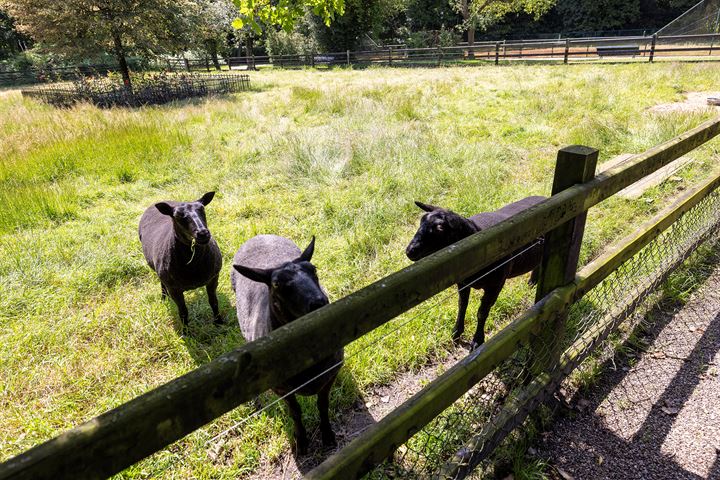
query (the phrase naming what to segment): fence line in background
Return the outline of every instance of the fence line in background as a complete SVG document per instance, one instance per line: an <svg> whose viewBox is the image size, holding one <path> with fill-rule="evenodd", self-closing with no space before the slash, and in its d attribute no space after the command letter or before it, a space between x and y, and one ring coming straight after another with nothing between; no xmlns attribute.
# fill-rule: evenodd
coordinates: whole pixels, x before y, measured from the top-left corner
<svg viewBox="0 0 720 480"><path fill-rule="evenodd" d="M613 37L562 38L547 40L513 40L476 42L473 46L461 45L448 47L406 48L391 47L369 50L320 53L310 52L302 54L228 57L220 61L222 68L237 69L253 69L272 66L281 68L349 66L363 67L373 65L402 66L434 66L471 64L484 61L494 61L497 65L501 61L562 61L566 63L573 61L596 61L600 59L631 59L651 62L659 58L671 58L678 59L715 57L720 53L715 45L720 38L720 34L701 34L697 35L673 35L661 36L653 35ZM204 59L165 59L165 65L172 70L211 70L212 65Z"/></svg>
<svg viewBox="0 0 720 480"><path fill-rule="evenodd" d="M483 61L543 61L596 61L600 59L633 59L653 62L657 58L685 59L714 58L720 54L716 45L720 39L720 34L702 34L698 35L643 35L612 37L561 37L550 39L489 41L476 42L472 47L465 44L445 47L409 48L394 46L379 49L322 53L312 52L294 55L241 56L218 59L221 69L252 69L263 67L296 68L301 67L324 68L336 66L352 66L363 67L373 65L412 66L438 66L472 64ZM78 76L103 75L117 70L117 65L99 64L73 67L46 67L15 71L0 71L0 86L7 86L68 80ZM173 71L215 71L214 62L209 59L166 58L156 60L149 69L167 69Z"/></svg>

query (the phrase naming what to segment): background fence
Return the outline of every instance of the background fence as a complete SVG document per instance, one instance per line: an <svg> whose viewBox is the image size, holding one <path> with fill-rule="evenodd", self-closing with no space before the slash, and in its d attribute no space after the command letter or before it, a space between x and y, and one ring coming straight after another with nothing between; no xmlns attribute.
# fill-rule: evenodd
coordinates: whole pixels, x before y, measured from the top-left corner
<svg viewBox="0 0 720 480"><path fill-rule="evenodd" d="M372 50L266 56L232 57L221 60L221 68L240 69L252 69L271 66L280 68L349 66L366 67L372 65L397 66L425 66L470 65L480 62L525 61L580 62L604 60L641 61L654 61L658 59L713 59L719 55L718 43L720 34L699 34L664 36L650 35L615 37L560 38L547 40L496 41L475 43L472 47L465 45L450 47L414 48L398 48L390 47ZM169 70L210 71L214 66L206 59L169 59L164 62Z"/></svg>
<svg viewBox="0 0 720 480"><path fill-rule="evenodd" d="M40 478L87 478L112 475L311 365L436 294L545 236L545 252L538 287L538 302L477 349L308 474L309 478L356 478L369 473L374 478L392 476L462 478L475 469L537 405L572 373L602 358L603 346L618 342L653 297L662 281L701 243L717 235L720 174L688 193L578 273L575 269L588 209L720 134L719 118L633 158L595 177L596 150L584 147L565 148L559 153L552 198L500 224L476 234L236 350L0 465L0 479L25 477Z"/></svg>
<svg viewBox="0 0 720 480"><path fill-rule="evenodd" d="M642 61L654 61L658 59L686 60L693 59L715 59L719 54L720 34L697 34L693 35L650 35L576 38L570 37L534 40L511 40L476 42L474 46L460 45L451 47L411 48L386 47L370 50L321 53L310 52L296 55L233 57L218 59L221 70L234 69L242 70L269 67L285 68L349 66L364 67L375 65L422 67L461 65L470 65L487 62L516 61L543 61L571 63L603 60ZM28 69L21 71L0 71L0 86L9 86L70 80L83 76L103 75L118 69L112 65L87 65L75 67ZM157 60L147 68L174 71L217 71L210 58L195 59L169 58Z"/></svg>

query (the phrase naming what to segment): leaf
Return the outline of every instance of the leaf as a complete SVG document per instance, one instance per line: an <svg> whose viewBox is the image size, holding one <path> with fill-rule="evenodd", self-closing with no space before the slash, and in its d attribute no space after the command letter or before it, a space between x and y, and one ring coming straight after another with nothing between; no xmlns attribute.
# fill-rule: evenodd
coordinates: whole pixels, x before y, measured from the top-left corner
<svg viewBox="0 0 720 480"><path fill-rule="evenodd" d="M661 407L661 409L665 414L670 415L675 415L680 412L678 408L666 407Z"/></svg>

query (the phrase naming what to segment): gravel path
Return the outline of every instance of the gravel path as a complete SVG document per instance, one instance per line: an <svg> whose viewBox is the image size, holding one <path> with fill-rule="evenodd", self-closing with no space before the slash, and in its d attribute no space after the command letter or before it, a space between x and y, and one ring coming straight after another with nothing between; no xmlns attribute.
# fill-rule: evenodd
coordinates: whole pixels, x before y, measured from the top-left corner
<svg viewBox="0 0 720 480"><path fill-rule="evenodd" d="M631 353L609 365L609 371L586 398L575 398L573 410L555 422L552 431L545 435L537 454L552 466L558 478L593 479L720 479L720 315L720 265L681 309L674 311L653 310L651 326L643 332L646 350L640 354Z"/></svg>

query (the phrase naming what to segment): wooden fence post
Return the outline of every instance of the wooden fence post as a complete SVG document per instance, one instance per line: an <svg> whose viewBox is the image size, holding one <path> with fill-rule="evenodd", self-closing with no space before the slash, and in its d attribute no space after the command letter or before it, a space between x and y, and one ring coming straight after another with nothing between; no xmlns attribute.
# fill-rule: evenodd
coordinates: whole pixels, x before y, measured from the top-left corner
<svg viewBox="0 0 720 480"><path fill-rule="evenodd" d="M654 59L655 49L656 48L657 34L654 34L652 38L650 55L649 58L649 62L653 64Z"/></svg>
<svg viewBox="0 0 720 480"><path fill-rule="evenodd" d="M392 47L388 47L388 51L389 65L392 66Z"/></svg>
<svg viewBox="0 0 720 480"><path fill-rule="evenodd" d="M570 39L566 38L564 56L564 64L568 64L569 50Z"/></svg>
<svg viewBox="0 0 720 480"><path fill-rule="evenodd" d="M536 302L543 298L554 289L572 282L575 278L586 220L587 213L585 212L552 230L545 235L544 251L539 273L536 296ZM598 155L598 150L584 146L574 145L561 149L558 153L552 191L553 196L575 185L587 182L594 178ZM558 362L565 331L565 325L568 312L564 310L557 313L550 322L544 326L543 333L530 341L534 361L531 367L533 373L537 375L552 368Z"/></svg>
<svg viewBox="0 0 720 480"><path fill-rule="evenodd" d="M346 50L346 57L347 65L349 68L350 64L350 50Z"/></svg>
<svg viewBox="0 0 720 480"><path fill-rule="evenodd" d="M496 42L495 57L495 65L498 65L499 63L499 58L500 42Z"/></svg>
<svg viewBox="0 0 720 480"><path fill-rule="evenodd" d="M312 50L311 51L310 56L311 64L311 68L315 68L315 63L314 56L315 56Z"/></svg>
<svg viewBox="0 0 720 480"><path fill-rule="evenodd" d="M188 59L186 58L182 59L184 60L185 66L187 71L190 72L191 70L190 64Z"/></svg>

